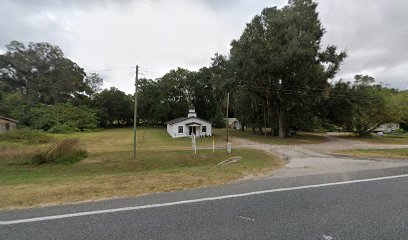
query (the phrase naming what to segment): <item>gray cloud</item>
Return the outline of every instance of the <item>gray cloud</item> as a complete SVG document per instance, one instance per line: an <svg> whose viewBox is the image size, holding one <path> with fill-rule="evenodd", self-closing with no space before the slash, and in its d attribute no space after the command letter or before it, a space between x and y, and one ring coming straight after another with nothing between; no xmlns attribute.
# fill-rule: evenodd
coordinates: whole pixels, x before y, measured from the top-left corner
<svg viewBox="0 0 408 240"><path fill-rule="evenodd" d="M360 73L369 74L375 77L379 81L401 89L408 88L407 83L408 79L406 70L408 65L408 51L406 47L406 42L408 38L408 29L405 23L408 22L408 15L405 13L408 8L408 2L401 0L391 0L387 1L377 0L363 0L350 2L335 0L333 1L320 1L319 8L322 21L327 30L324 43L333 43L344 49L348 49L349 56L344 63L341 71L338 77L350 78L354 75Z"/></svg>
<svg viewBox="0 0 408 240"><path fill-rule="evenodd" d="M0 9L0 49L13 39L24 42L35 41L48 41L61 47L68 57L72 58L88 70L94 70L121 67L130 67L139 63L144 74L150 77L158 77L171 69L179 66L195 70L209 63L211 58L215 52L228 54L230 41L240 35L248 21L265 7L277 5L282 6L286 1L260 0L256 1L246 0L122 0L70 0L35 0L4 0ZM408 2L403 0L366 0L352 1L334 0L326 1L320 0L319 7L321 19L327 31L322 45L335 44L341 49L348 49L349 56L344 63L338 77L350 78L355 74L365 73L373 75L377 80L398 88L407 88L408 52L404 44L408 38L408 31L406 27ZM130 93L132 88L129 70L110 72L103 72L108 86L116 86Z"/></svg>

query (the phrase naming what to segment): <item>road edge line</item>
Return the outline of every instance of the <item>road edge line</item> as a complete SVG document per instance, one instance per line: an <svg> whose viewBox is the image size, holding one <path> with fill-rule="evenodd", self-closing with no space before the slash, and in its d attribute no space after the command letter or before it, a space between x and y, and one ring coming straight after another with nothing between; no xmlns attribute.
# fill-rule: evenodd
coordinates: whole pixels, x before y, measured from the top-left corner
<svg viewBox="0 0 408 240"><path fill-rule="evenodd" d="M262 194L298 190L313 188L317 188L329 186L345 185L349 184L367 182L386 180L393 179L408 177L408 174L404 174L402 175L398 175L381 177L346 181L302 186L282 188L266 190L243 193L237 194L225 195L213 197L202 198L187 200L164 203L153 204L137 206L130 207L116 208L75 213L55 215L40 217L21 219L5 221L0 221L0 225L11 225L25 223L44 221L51 220L67 218L83 216L87 216L100 214L111 213L144 209L178 205L193 203L219 200L233 198L243 197Z"/></svg>

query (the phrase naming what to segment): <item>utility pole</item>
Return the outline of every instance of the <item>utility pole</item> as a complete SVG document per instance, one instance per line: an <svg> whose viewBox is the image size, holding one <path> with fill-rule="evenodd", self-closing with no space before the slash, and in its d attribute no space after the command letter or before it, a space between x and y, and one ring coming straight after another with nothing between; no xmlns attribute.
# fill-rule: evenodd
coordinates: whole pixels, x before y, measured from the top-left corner
<svg viewBox="0 0 408 240"><path fill-rule="evenodd" d="M227 139L227 145L229 142L229 121L228 117L229 107L229 92L227 95L227 105L226 116L227 120L226 118L227 122L226 120L227 124L227 137L226 141Z"/></svg>
<svg viewBox="0 0 408 240"><path fill-rule="evenodd" d="M135 104L134 105L134 135L133 150L134 154L133 155L133 159L136 160L136 129L137 123L136 125L137 119L137 90L138 72L139 68L137 64L136 66L135 84L135 89L134 100Z"/></svg>
<svg viewBox="0 0 408 240"><path fill-rule="evenodd" d="M264 131L265 131L264 135L266 138L267 132L266 128L267 128L266 120L265 107L263 108L264 120L264 129L265 127Z"/></svg>
<svg viewBox="0 0 408 240"><path fill-rule="evenodd" d="M231 153L232 149L232 147L230 143L229 142L229 120L228 116L229 108L229 94L228 92L227 99L227 109L226 113L227 121L227 152L230 153Z"/></svg>

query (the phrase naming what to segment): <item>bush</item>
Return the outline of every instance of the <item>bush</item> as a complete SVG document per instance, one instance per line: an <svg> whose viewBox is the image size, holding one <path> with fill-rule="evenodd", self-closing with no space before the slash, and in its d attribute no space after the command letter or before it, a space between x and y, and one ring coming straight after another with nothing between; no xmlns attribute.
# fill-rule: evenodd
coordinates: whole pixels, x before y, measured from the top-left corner
<svg viewBox="0 0 408 240"><path fill-rule="evenodd" d="M48 130L48 132L53 133L61 134L62 133L69 133L77 131L79 131L79 129L72 127L66 124L56 124Z"/></svg>
<svg viewBox="0 0 408 240"><path fill-rule="evenodd" d="M29 128L40 129L47 131L53 128L56 128L51 132L58 132L62 130L62 132L73 131L78 129L82 131L89 129L95 129L98 125L99 121L96 115L96 111L90 108L82 107L76 107L69 103L50 105L39 104L30 108L25 112L24 116L19 116L18 119L22 119L22 124L31 127ZM69 126L72 128L68 130L65 125Z"/></svg>
<svg viewBox="0 0 408 240"><path fill-rule="evenodd" d="M396 130L393 132L393 133L397 135L401 135L405 134L405 130L401 128Z"/></svg>
<svg viewBox="0 0 408 240"><path fill-rule="evenodd" d="M339 127L335 125L330 123L324 122L322 125L322 127L328 131L329 132L335 132L340 130L342 128L339 128Z"/></svg>
<svg viewBox="0 0 408 240"><path fill-rule="evenodd" d="M8 132L0 134L0 139L1 141L5 141L20 142L30 144L42 144L50 142L53 138L38 130L24 129L19 129L17 130Z"/></svg>
<svg viewBox="0 0 408 240"><path fill-rule="evenodd" d="M79 139L66 138L52 145L48 148L36 154L32 158L32 163L40 165L40 164L57 163L73 163L78 161L86 157L87 157L87 152L79 147Z"/></svg>

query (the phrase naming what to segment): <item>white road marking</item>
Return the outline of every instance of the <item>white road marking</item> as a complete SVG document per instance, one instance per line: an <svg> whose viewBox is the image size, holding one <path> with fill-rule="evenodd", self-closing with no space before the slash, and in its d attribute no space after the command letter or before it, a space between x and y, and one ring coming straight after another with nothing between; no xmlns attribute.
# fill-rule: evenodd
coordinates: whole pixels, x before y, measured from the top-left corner
<svg viewBox="0 0 408 240"><path fill-rule="evenodd" d="M255 221L255 219L241 216L237 216L242 219L251 221Z"/></svg>
<svg viewBox="0 0 408 240"><path fill-rule="evenodd" d="M101 210L82 212L68 214L54 215L48 216L14 220L4 221L0 221L0 225L10 225L24 223L43 221L66 218L84 216L118 212L137 210L144 209L178 205L192 203L211 201L226 199L243 197L262 194L280 192L298 190L313 188L317 188L329 186L343 185L357 183L377 181L400 178L408 177L408 173L403 175L398 175L382 177L348 181L328 183L285 188L265 190L238 194L227 195L212 197L195 199L164 203L155 204L138 206L118 208Z"/></svg>
<svg viewBox="0 0 408 240"><path fill-rule="evenodd" d="M323 238L326 240L333 240L334 238L330 236L323 235Z"/></svg>

